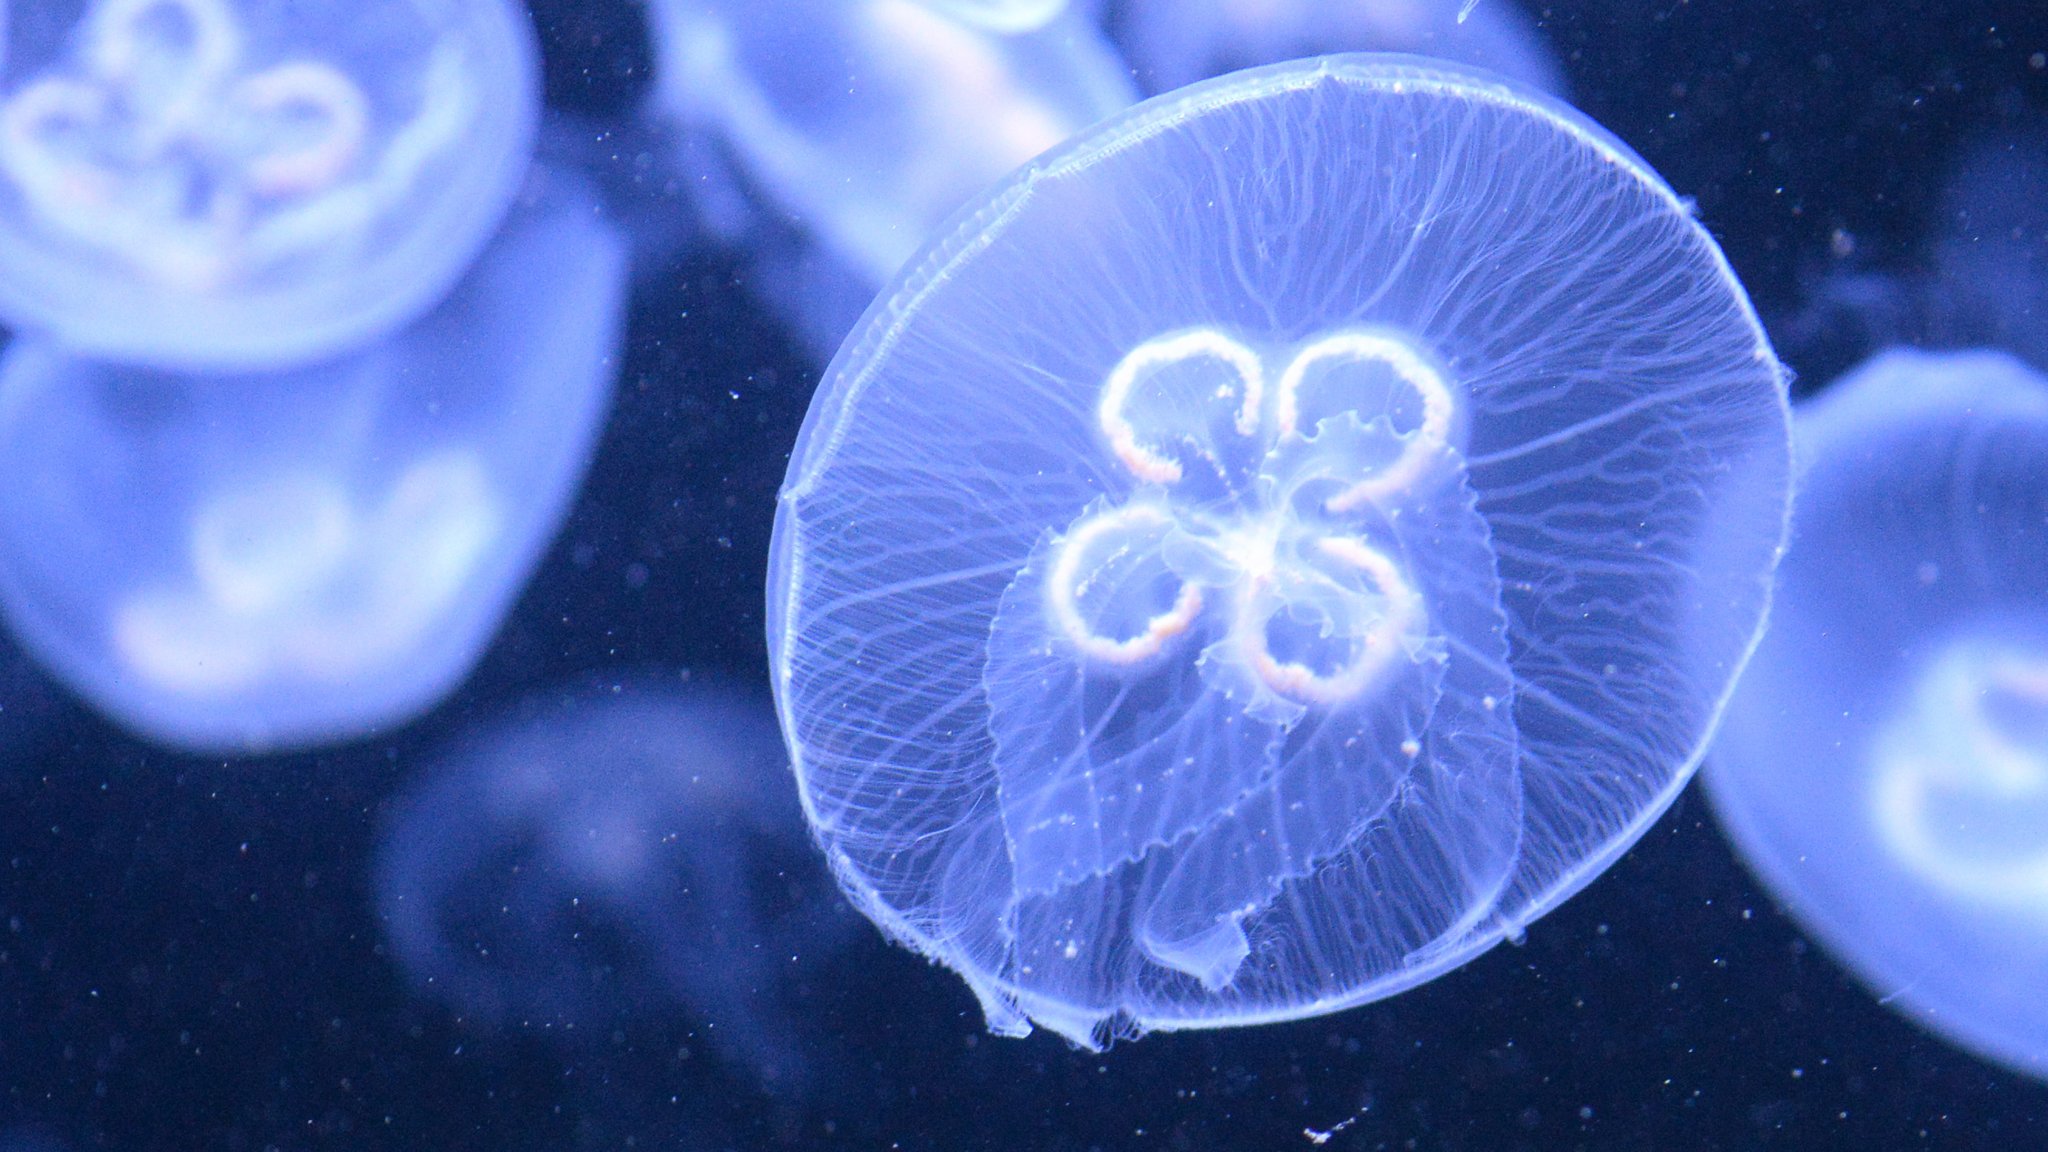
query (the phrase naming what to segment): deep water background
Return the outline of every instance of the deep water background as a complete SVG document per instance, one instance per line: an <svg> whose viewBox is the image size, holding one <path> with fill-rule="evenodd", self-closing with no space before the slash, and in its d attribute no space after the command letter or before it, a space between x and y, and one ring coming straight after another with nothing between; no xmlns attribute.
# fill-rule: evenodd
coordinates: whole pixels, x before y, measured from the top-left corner
<svg viewBox="0 0 2048 1152"><path fill-rule="evenodd" d="M1341 1124L1331 1149L2048 1149L2048 1088L1976 1060L1895 1018L1800 934L1738 866L1691 790L1617 866L1513 945L1394 1000L1294 1025L1148 1038L1091 1056L1049 1037L994 1039L960 981L879 940L814 872L794 875L792 899L850 923L837 951L798 958L787 1004L806 1019L815 1084L803 1097L722 1062L685 1008L625 998L607 1020L490 1030L414 995L383 950L368 875L376 835L391 800L454 735L518 700L635 675L765 682L761 603L774 494L819 369L745 294L740 254L688 248L639 267L615 410L576 510L481 667L442 708L383 738L316 755L229 763L169 755L125 736L9 657L0 701L0 1131L56 1149L243 1150L931 1149L1289 1149ZM1959 146L1992 130L2048 126L2048 6L2035 1L1854 3L1793 0L1561 0L1541 11L1578 105L1630 144L1686 196L1723 245L1808 393L1887 339L1940 335L1814 303L1832 275L1922 272L1942 178ZM535 14L547 55L548 97L632 214L659 218L672 192L639 156L649 144L626 125L648 79L649 49L626 0L542 0Z"/></svg>

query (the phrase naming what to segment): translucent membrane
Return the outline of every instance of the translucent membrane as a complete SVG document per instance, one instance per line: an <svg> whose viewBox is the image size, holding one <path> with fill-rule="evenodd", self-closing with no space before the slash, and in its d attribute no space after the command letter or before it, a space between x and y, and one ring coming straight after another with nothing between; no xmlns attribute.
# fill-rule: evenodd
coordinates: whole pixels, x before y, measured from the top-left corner
<svg viewBox="0 0 2048 1152"><path fill-rule="evenodd" d="M503 0L89 0L40 0L15 6L0 74L0 319L90 356L164 368L250 370L306 363L398 329L431 307L456 281L497 226L528 167L539 100L534 47L524 10Z"/></svg>
<svg viewBox="0 0 2048 1152"><path fill-rule="evenodd" d="M888 932L960 971L1002 1033L1042 1024L1083 1045L1126 1031L1227 1025L1310 1015L1392 994L1470 958L1585 884L1636 837L1681 787L1757 634L1786 519L1789 449L1783 374L1722 256L1673 193L1619 144L1572 111L1490 77L1400 57L1336 57L1245 73L1154 101L1090 131L988 193L890 287L843 348L814 400L783 492L770 578L769 641L782 718L810 818L848 894Z"/></svg>
<svg viewBox="0 0 2048 1152"><path fill-rule="evenodd" d="M1784 564L1770 632L1731 702L1706 775L1717 812L1744 859L1789 911L1893 1009L1987 1059L2044 1077L2048 1070L2048 793L2048 488L2048 381L2004 354L1985 352L1929 354L1899 350L1880 355L1802 409L1797 427L1802 476L1793 547Z"/></svg>
<svg viewBox="0 0 2048 1152"><path fill-rule="evenodd" d="M1137 99L1123 64L1085 17L1069 11L1031 31L1008 35L949 16L954 8L996 9L964 0L928 6L915 0L648 0L658 51L659 82L654 112L682 129L682 150L708 231L755 256L754 287L828 357L876 292L958 207L1027 160Z"/></svg>
<svg viewBox="0 0 2048 1152"><path fill-rule="evenodd" d="M604 1037L621 1017L645 1015L651 1005L680 1000L696 1017L693 1035L778 1088L800 1087L807 1074L793 1027L773 1000L777 979L820 938L782 896L806 863L803 832L767 700L709 686L639 686L545 693L453 744L399 801L380 841L377 869L378 906L393 956L414 987L476 1024L524 1029L588 1028Z"/></svg>
<svg viewBox="0 0 2048 1152"><path fill-rule="evenodd" d="M30 652L115 720L168 745L229 752L312 744L370 732L426 709L468 672L557 526L582 474L608 400L623 303L623 250L583 186L560 176L541 176L475 268L440 307L398 336L356 354L285 372L186 375L79 360L47 340L18 340L0 361L0 484L15 494L0 510L0 610Z"/></svg>

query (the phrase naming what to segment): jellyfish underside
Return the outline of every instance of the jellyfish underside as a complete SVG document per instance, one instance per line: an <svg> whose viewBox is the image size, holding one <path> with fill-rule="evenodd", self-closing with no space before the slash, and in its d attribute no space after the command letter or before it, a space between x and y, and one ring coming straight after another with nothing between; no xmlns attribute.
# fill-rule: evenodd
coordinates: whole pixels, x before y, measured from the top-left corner
<svg viewBox="0 0 2048 1152"><path fill-rule="evenodd" d="M2048 838L2041 831L2048 808L2048 644L1966 637L1953 641L1916 681L1901 712L1874 738L1867 802L1881 840L1908 871L1957 899L2048 922Z"/></svg>
<svg viewBox="0 0 2048 1152"><path fill-rule="evenodd" d="M1801 924L1885 1003L1933 1032L1997 1063L2048 1076L2048 1019L2037 990L2048 976L2048 583L2048 507L2038 481L2048 453L2048 382L2009 355L1984 351L1928 353L1897 348L1878 355L1804 406L1797 431L1804 472L1795 541L1780 578L1770 630L1732 700L1706 778L1718 818L1747 866Z"/></svg>
<svg viewBox="0 0 2048 1152"><path fill-rule="evenodd" d="M15 327L58 334L81 351L137 364L199 369L272 367L306 363L396 328L428 309L461 273L503 214L529 160L536 108L531 50L520 15L498 0L378 0L332 27L336 13L314 6L262 6L234 0L90 0L63 48L15 79L0 100L0 308Z"/></svg>
<svg viewBox="0 0 2048 1152"><path fill-rule="evenodd" d="M500 535L504 516L483 463L468 452L452 451L420 461L402 473L382 500L365 510L329 477L290 469L222 495L199 509L190 530L190 585L145 587L115 606L110 638L120 664L164 692L189 699L230 698L272 680L348 683L421 646L421 634L443 619Z"/></svg>
<svg viewBox="0 0 2048 1152"><path fill-rule="evenodd" d="M1127 82L1112 68L1110 55L1081 26L1010 39L957 23L911 0L864 0L851 4L787 0L778 8L695 11L673 0L664 0L654 9L667 42L664 98L674 115L716 131L743 164L748 178L807 221L823 243L873 283L892 274L940 221L974 191L1132 98ZM847 67L863 76L863 85L849 91L842 80Z"/></svg>
<svg viewBox="0 0 2048 1152"><path fill-rule="evenodd" d="M1128 500L1095 502L1061 532L1047 532L1002 598L991 629L984 679L1015 900L1058 903L1061 889L1133 866L1145 874L1134 936L1152 961L1222 989L1252 952L1245 921L1385 816L1427 749L1441 771L1463 770L1431 729L1485 732L1488 756L1513 746L1498 581L1452 438L1460 407L1452 385L1407 336L1365 328L1323 334L1276 358L1214 328L1163 334L1136 347L1106 379L1095 412L1103 442L1134 484ZM1474 872L1463 885L1472 919L1499 888L1516 836L1509 824L1463 846ZM1444 630L1481 622L1482 630L1455 648Z"/></svg>
<svg viewBox="0 0 2048 1152"><path fill-rule="evenodd" d="M1634 839L1684 782L1756 631L1785 524L1787 461L1784 379L1727 265L1675 195L1615 142L1566 108L1494 80L1416 58L1327 57L1238 74L1146 103L1079 136L993 190L899 276L847 342L814 399L782 495L770 572L769 646L783 722L811 822L849 895L880 927L961 973L1000 1034L1044 1026L1082 1046L1156 1028L1223 1027L1321 1014L1400 992L1472 957L1582 887Z"/></svg>
<svg viewBox="0 0 2048 1152"><path fill-rule="evenodd" d="M140 368L83 357L52 339L18 338L0 359L0 458L21 496L0 510L0 607L27 650L116 721L180 748L246 752L344 739L407 719L453 687L481 654L573 494L609 396L609 360L623 306L622 248L581 181L549 172L445 303L395 336L341 357L283 371L199 373Z"/></svg>
<svg viewBox="0 0 2048 1152"><path fill-rule="evenodd" d="M779 789L778 743L761 702L737 693L626 683L596 694L549 695L543 715L496 726L458 747L403 803L380 845L379 900L397 961L423 993L489 1028L585 1029L603 1037L608 1020L646 1014L649 1005L679 1000L696 1018L701 1034L724 1059L748 1069L773 1091L800 1091L809 1077L796 1026L776 1009L778 972L800 951L826 947L832 936L781 896L810 863L793 803Z"/></svg>
<svg viewBox="0 0 2048 1152"><path fill-rule="evenodd" d="M215 292L256 270L357 236L411 189L424 162L453 143L467 116L459 49L450 43L437 50L414 118L395 132L366 174L355 173L372 141L369 99L353 78L317 57L294 57L261 69L250 67L230 0L102 0L88 15L74 69L45 75L18 89L0 107L0 165L34 219L79 245L120 261L174 291Z"/></svg>
<svg viewBox="0 0 2048 1152"><path fill-rule="evenodd" d="M651 7L661 45L661 107L695 136L685 155L706 229L749 253L754 288L827 359L878 289L950 213L978 190L1091 122L1136 100L1122 64L1082 15L1062 12L1063 4L1006 5L960 0L788 0L704 5L662 0Z"/></svg>

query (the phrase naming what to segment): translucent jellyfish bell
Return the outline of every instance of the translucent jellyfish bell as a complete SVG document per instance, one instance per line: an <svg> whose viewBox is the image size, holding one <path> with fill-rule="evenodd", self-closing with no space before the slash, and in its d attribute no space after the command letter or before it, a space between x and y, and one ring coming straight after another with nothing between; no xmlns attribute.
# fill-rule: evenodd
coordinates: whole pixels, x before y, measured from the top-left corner
<svg viewBox="0 0 2048 1152"><path fill-rule="evenodd" d="M770 661L806 810L847 892L885 930L962 973L1002 1033L1042 1024L1083 1045L1123 1030L1217 1026L1307 1016L1387 996L1467 960L1573 893L1629 845L1682 787L1758 629L1786 519L1789 455L1784 377L1737 281L1683 203L1630 152L1575 112L1489 77L1406 57L1350 56L1259 69L1146 103L1036 162L969 209L871 308L818 389L782 491L769 584Z"/></svg>
<svg viewBox="0 0 2048 1152"><path fill-rule="evenodd" d="M1731 701L1705 777L1721 822L1760 881L1878 996L1923 1026L1995 1062L2048 1078L2048 807L2048 488L2048 381L2003 353L1929 354L1899 350L1880 355L1802 409L1796 429L1802 475L1793 546L1782 568L1770 631Z"/></svg>
<svg viewBox="0 0 2048 1152"><path fill-rule="evenodd" d="M790 1087L805 1075L797 1036L775 1004L778 976L818 941L800 908L784 907L792 879L811 859L767 700L715 688L659 689L643 685L618 692L551 694L455 749L398 805L382 839L377 868L378 904L395 957L415 987L465 1016L495 1027L606 1027L610 1018L645 1014L653 1004L681 999L705 1024L703 1033L718 1050L776 1086Z"/></svg>
<svg viewBox="0 0 2048 1152"><path fill-rule="evenodd" d="M40 0L16 5L0 73L0 318L17 329L51 336L85 355L161 367L250 370L306 362L395 329L425 311L449 289L497 226L529 163L538 105L536 54L525 12L504 0L315 0L285 4L232 0Z"/></svg>
<svg viewBox="0 0 2048 1152"><path fill-rule="evenodd" d="M77 359L47 341L18 340L0 361L0 481L15 495L0 507L0 608L29 651L114 719L168 745L231 752L310 744L368 732L424 710L468 671L555 530L583 471L606 406L623 302L623 252L585 188L556 174L540 177L476 267L440 307L399 336L358 354L290 371L188 376Z"/></svg>
<svg viewBox="0 0 2048 1152"><path fill-rule="evenodd" d="M879 286L965 201L1025 161L1137 98L1122 62L1084 17L1069 11L1027 34L1001 35L948 17L916 0L648 0L659 51L658 113L682 126L693 147L697 187L723 188L750 207L705 208L708 225L728 242L755 250L763 293L821 347L834 349ZM793 221L803 232L795 242L780 233Z"/></svg>
<svg viewBox="0 0 2048 1152"><path fill-rule="evenodd" d="M1329 52L1380 51L1415 53L1480 67L1554 94L1566 91L1561 67L1532 23L1508 0L1498 0L1481 8L1469 0L1113 0L1111 25L1135 75L1148 92L1162 92L1242 68Z"/></svg>

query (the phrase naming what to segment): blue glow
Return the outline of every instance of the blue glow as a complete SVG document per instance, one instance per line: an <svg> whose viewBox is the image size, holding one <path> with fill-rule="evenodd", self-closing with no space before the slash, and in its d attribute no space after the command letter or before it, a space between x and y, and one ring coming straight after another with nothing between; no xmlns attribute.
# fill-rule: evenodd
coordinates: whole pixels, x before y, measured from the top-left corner
<svg viewBox="0 0 2048 1152"><path fill-rule="evenodd" d="M837 346L877 290L956 208L1019 165L1137 98L1123 65L1085 17L1069 11L1030 33L1005 36L959 22L914 0L650 0L660 71L655 113L681 127L687 139L718 145L688 149L690 162L710 168L692 182L747 189L746 204L707 214L706 225L726 242L756 252L758 292L825 355Z"/></svg>
<svg viewBox="0 0 2048 1152"><path fill-rule="evenodd" d="M1932 296L1944 330L1957 342L1972 341L2013 352L2039 369L2048 369L2048 207L2048 141L2038 132L2006 132L1975 141L1958 155L1936 210Z"/></svg>
<svg viewBox="0 0 2048 1152"><path fill-rule="evenodd" d="M392 331L429 309L461 275L498 224L528 165L538 107L536 52L524 11L504 0L309 0L287 4L224 0L40 0L14 7L0 79L0 319L97 358L184 369L267 369L311 361Z"/></svg>
<svg viewBox="0 0 2048 1152"><path fill-rule="evenodd" d="M1783 566L1770 632L1732 700L1706 776L1721 821L1752 870L1877 996L1930 1031L2012 1068L2048 1077L2048 836L2048 487L2048 380L2001 352L1924 353L1896 349L1877 357L1800 410L1796 433L1802 471L1793 547Z"/></svg>
<svg viewBox="0 0 2048 1152"><path fill-rule="evenodd" d="M794 876L814 869L767 699L708 687L637 687L538 695L527 707L460 742L398 803L382 837L377 868L378 905L393 954L414 988L477 1024L518 1029L605 1028L612 1018L638 1017L679 1000L715 1049L774 1089L797 1090L810 1077L798 1035L776 1003L778 983L796 958L831 942L829 927L800 907L781 907Z"/></svg>
<svg viewBox="0 0 2048 1152"><path fill-rule="evenodd" d="M1475 3L1455 0L1118 0L1118 43L1147 92L1165 92L1203 79L1249 67L1332 52L1371 51L1412 53L1479 67L1553 94L1566 90L1561 68L1531 22L1508 0L1474 11Z"/></svg>
<svg viewBox="0 0 2048 1152"><path fill-rule="evenodd" d="M928 6L965 24L995 32L1012 34L1031 31L1045 26L1067 9L1068 0L923 0Z"/></svg>
<svg viewBox="0 0 2048 1152"><path fill-rule="evenodd" d="M1738 283L1681 201L1627 150L1575 112L1489 78L1412 58L1359 56L1286 64L1195 87L1098 126L992 192L909 267L848 341L816 395L785 483L768 589L772 670L809 817L853 900L884 929L965 976L999 1033L1043 1025L1084 1046L1146 1028L1210 1027L1313 1015L1400 992L1484 951L1584 885L1631 843L1684 784L1759 626L1787 515L1789 432L1783 375Z"/></svg>
<svg viewBox="0 0 2048 1152"><path fill-rule="evenodd" d="M397 723L432 705L469 670L557 526L584 469L607 404L625 293L622 243L595 215L588 191L571 178L538 174L504 230L445 303L397 337L333 361L275 373L184 375L78 360L46 340L18 340L0 361L0 481L15 494L0 509L0 608L26 648L109 716L149 737L183 748L229 752L269 750L351 737Z"/></svg>

